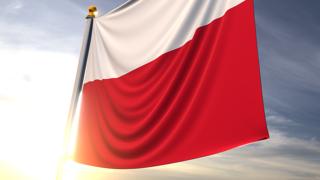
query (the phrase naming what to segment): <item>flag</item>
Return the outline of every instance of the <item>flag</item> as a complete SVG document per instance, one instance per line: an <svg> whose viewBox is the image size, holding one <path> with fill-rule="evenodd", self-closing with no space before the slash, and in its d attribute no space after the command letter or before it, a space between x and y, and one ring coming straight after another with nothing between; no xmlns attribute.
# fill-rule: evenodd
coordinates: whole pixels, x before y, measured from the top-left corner
<svg viewBox="0 0 320 180"><path fill-rule="evenodd" d="M192 159L218 153L241 145L269 138L266 124L263 104L254 19L253 0L157 0L133 0L103 16L94 19L91 41L83 88L82 101L74 161L90 165L109 168L139 168L160 165Z"/></svg>

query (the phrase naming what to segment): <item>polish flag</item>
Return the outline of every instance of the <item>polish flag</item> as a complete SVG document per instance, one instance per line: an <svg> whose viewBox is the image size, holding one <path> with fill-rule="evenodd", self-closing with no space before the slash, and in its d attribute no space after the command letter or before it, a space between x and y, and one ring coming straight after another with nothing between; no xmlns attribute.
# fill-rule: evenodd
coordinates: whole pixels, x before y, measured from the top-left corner
<svg viewBox="0 0 320 180"><path fill-rule="evenodd" d="M105 15L94 19L91 42L85 76L76 149L74 160L90 165L109 168L139 168L167 164L201 157L217 153L249 143L265 139L269 137L265 119L262 94L256 39L253 5L254 0L132 0L127 3Z"/></svg>

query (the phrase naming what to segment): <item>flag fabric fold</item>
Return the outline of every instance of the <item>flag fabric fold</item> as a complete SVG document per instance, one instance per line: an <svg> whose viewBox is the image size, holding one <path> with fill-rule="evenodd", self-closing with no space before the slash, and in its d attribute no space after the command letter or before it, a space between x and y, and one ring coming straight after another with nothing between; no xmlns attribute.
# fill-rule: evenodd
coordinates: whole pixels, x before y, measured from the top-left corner
<svg viewBox="0 0 320 180"><path fill-rule="evenodd" d="M140 168L182 161L209 155L227 150L248 143L269 138L266 124L262 97L253 8L253 0L178 0L174 1L168 0L153 1L149 0L134 0L110 13L95 19L94 24L83 92L76 149L74 159L79 162L95 166L111 168Z"/></svg>

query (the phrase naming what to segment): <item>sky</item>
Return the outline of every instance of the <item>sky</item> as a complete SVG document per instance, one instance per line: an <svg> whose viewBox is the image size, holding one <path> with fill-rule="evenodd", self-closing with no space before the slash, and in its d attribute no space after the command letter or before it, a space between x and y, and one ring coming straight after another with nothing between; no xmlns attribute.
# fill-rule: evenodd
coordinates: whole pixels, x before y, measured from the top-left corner
<svg viewBox="0 0 320 180"><path fill-rule="evenodd" d="M255 13L263 93L267 122L270 133L270 139L224 152L219 154L198 159L164 166L134 170L115 170L91 167L72 162L68 162L65 166L65 179L90 179L94 180L109 179L198 179L264 179L268 180L277 179L320 179L320 50L320 0L303 1L299 0L255 0ZM0 0L0 160L0 179L21 180L45 179L49 180L55 178L57 160L60 152L63 136L63 129L66 121L84 29L84 18L87 13L87 7L93 3L97 6L101 15L125 2L125 0L54 0Z"/></svg>

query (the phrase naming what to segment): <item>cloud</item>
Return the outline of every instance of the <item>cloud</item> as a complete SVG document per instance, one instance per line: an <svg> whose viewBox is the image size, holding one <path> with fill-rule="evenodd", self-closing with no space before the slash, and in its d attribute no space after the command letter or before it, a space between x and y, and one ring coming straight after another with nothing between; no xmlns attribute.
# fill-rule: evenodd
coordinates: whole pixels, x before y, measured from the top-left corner
<svg viewBox="0 0 320 180"><path fill-rule="evenodd" d="M267 117L269 123L273 124L284 125L296 125L298 124L293 121L287 118L280 116L280 117L278 116L272 115Z"/></svg>
<svg viewBox="0 0 320 180"><path fill-rule="evenodd" d="M320 5L318 1L312 1L305 3L298 0L294 0L290 1L290 7L287 2L283 1L280 2L275 0L263 1L255 0L255 6L256 20L262 78L264 100L266 108L273 109L278 115L283 117L282 120L289 119L300 126L285 126L279 122L279 118L276 119L270 118L270 124L276 125L284 131L298 137L307 137L320 136L319 122L320 110L320 105L318 102L320 98L320 83L319 79L320 75L320 61L319 57L320 41L320 34L319 36L320 25L317 20L320 18L320 13L314 9Z"/></svg>
<svg viewBox="0 0 320 180"><path fill-rule="evenodd" d="M8 5L7 4L4 8L4 10L8 15L10 14L14 14L18 12L16 11L19 11L22 7L23 9L24 4L20 1L16 0L11 1Z"/></svg>
<svg viewBox="0 0 320 180"><path fill-rule="evenodd" d="M21 49L28 48L39 49L49 51L70 52L75 53L79 53L82 40L82 34L84 31L85 15L76 8L74 8L74 5L68 1L64 1L58 0L53 2L48 0L36 1L31 0L26 3L22 1L15 0L10 2L0 2L0 6L4 6L4 11L0 11L0 48L10 48L14 49L21 48Z"/></svg>

